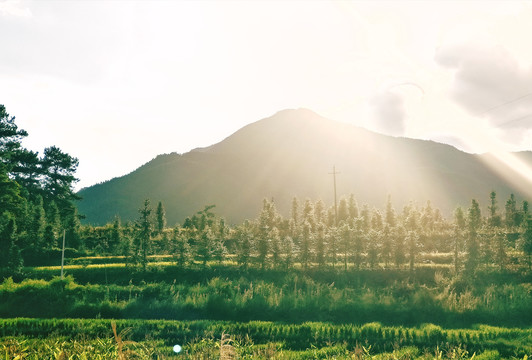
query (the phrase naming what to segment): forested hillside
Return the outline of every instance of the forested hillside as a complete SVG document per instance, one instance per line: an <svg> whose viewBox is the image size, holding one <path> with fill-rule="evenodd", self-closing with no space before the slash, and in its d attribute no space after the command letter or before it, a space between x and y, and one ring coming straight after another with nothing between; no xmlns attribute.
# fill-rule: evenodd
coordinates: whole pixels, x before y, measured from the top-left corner
<svg viewBox="0 0 532 360"><path fill-rule="evenodd" d="M333 203L333 165L340 173L337 177L338 194L355 193L359 202L378 207L382 206L389 194L393 195L394 204L400 208L412 201L422 204L429 200L438 205L445 216L449 218L457 205L468 206L468 199L484 197L494 189L503 198L513 193L519 198L525 198L526 181L512 169L502 166L498 160L462 152L450 146L433 142L381 135L347 124L326 119L307 109L282 111L269 118L258 121L243 128L219 143L206 148L196 149L185 154L173 154L161 155L127 175L81 190L78 194L83 198L78 204L80 212L86 216L86 222L92 224L105 224L118 215L125 221L136 218L138 205L146 198L165 203L169 224L182 223L187 216L202 208L206 204L216 204L217 212L232 224L253 218L260 209L260 202L262 198L275 199L277 207L282 214L288 214L292 197L320 199L327 203ZM523 153L521 157L526 164L532 164L529 154Z"/></svg>

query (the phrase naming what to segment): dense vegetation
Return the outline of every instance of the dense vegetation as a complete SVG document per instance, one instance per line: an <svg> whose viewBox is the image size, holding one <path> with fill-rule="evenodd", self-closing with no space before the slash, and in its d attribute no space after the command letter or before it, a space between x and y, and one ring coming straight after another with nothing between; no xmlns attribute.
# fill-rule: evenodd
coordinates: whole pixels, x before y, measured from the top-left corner
<svg viewBox="0 0 532 360"><path fill-rule="evenodd" d="M475 198L467 209L457 208L449 220L429 202L422 206L411 203L396 212L390 197L382 209L359 206L354 195L341 198L337 208L319 201L292 199L290 215L284 218L277 210L275 202L265 199L258 218L231 226L215 214L213 204L186 218L184 222L168 228L162 200L154 209L148 199L141 204L136 221L122 224L119 218L104 226L80 225L73 189L77 160L55 147L45 149L43 157L23 148L20 141L28 134L19 128L0 105L0 319L0 340L7 358L84 358L122 358L121 341L111 332L111 319L117 319L119 329L131 328L130 337L139 346L128 357L170 357L169 345L180 340L190 358L220 357L225 345L231 355L252 358L372 358L456 358L521 358L531 354L532 292L532 218L526 201L519 203L512 194L500 210L496 192L492 190L485 213ZM67 245L65 279L59 278L63 229Z"/></svg>

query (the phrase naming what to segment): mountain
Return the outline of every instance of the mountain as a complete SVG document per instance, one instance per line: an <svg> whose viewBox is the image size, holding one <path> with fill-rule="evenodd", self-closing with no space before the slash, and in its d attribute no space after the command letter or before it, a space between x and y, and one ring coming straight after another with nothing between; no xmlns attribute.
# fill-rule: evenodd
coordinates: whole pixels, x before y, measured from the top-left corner
<svg viewBox="0 0 532 360"><path fill-rule="evenodd" d="M500 160L491 155L468 154L448 145L428 141L386 136L347 124L326 119L307 109L286 110L246 126L219 143L206 148L195 149L185 154L169 154L161 155L127 175L83 189L78 193L84 198L79 203L79 212L86 216L86 223L101 224L111 221L118 214L124 221L138 218L138 209L146 198L151 199L154 207L158 201L162 201L166 209L168 224L172 225L210 204L216 204L215 212L233 223L255 218L261 209L263 198L273 198L280 212L287 216L292 198L322 200L328 205L334 202L332 169L334 165L339 173L336 177L338 197L353 193L359 203L382 208L389 193L397 210L410 201L423 205L429 200L447 215L459 205L467 207L473 197L487 206L490 191L497 191L500 208L504 208L504 203L511 192L522 198L529 195L530 181L513 169L523 171L532 161L532 153L505 154L509 159Z"/></svg>

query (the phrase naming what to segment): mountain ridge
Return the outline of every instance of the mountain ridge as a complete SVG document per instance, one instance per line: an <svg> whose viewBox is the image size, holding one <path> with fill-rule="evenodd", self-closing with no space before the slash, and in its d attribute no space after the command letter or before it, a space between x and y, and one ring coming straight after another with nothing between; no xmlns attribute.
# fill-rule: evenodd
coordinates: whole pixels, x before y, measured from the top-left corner
<svg viewBox="0 0 532 360"><path fill-rule="evenodd" d="M217 143L207 147L194 149L184 154L173 153L160 155L126 175L83 189L79 193L84 199L79 202L79 212L87 216L88 223L100 224L110 221L117 214L124 220L132 220L138 217L137 210L144 198L150 198L153 202L162 201L166 208L170 226L199 210L208 204L216 204L217 213L233 223L256 217L260 209L262 197L274 198L281 212L287 213L292 197L322 199L328 204L333 203L332 178L330 174L334 165L342 173L337 177L338 195L353 193L359 202L382 208L389 193L397 209L412 200L423 204L428 200L448 214L458 205L467 206L472 198L488 199L490 190L498 191L500 203L511 192L523 196L492 170L483 159L488 155L469 154L449 145L428 140L420 140L382 135L356 126L327 119L307 109L288 109L249 124ZM532 159L529 154L519 154L529 163Z"/></svg>

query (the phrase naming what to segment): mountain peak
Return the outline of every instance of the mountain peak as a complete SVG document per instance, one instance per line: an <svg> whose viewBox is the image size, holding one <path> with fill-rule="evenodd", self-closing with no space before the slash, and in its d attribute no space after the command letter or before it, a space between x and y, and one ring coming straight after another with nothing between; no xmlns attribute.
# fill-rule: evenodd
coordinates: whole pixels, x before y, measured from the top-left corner
<svg viewBox="0 0 532 360"><path fill-rule="evenodd" d="M388 194L401 206L412 200L422 204L429 200L443 211L449 213L458 205L467 206L471 198L483 199L494 189L503 198L516 189L477 156L464 153L450 146L444 146L428 141L391 137L371 132L352 125L327 119L306 108L281 110L272 116L247 125L219 143L181 155L173 154L160 158L150 166L143 166L128 175L82 190L79 194L84 198L79 204L79 212L86 216L88 222L101 224L109 221L118 213L123 220L133 220L138 216L137 209L145 198L164 202L169 223L181 222L186 217L203 208L204 204L216 204L217 212L233 223L257 216L263 198L275 198L278 209L287 214L292 197L320 199L329 204L333 202L330 172L334 164L341 173L337 178L338 194L354 194L359 202L381 208Z"/></svg>

